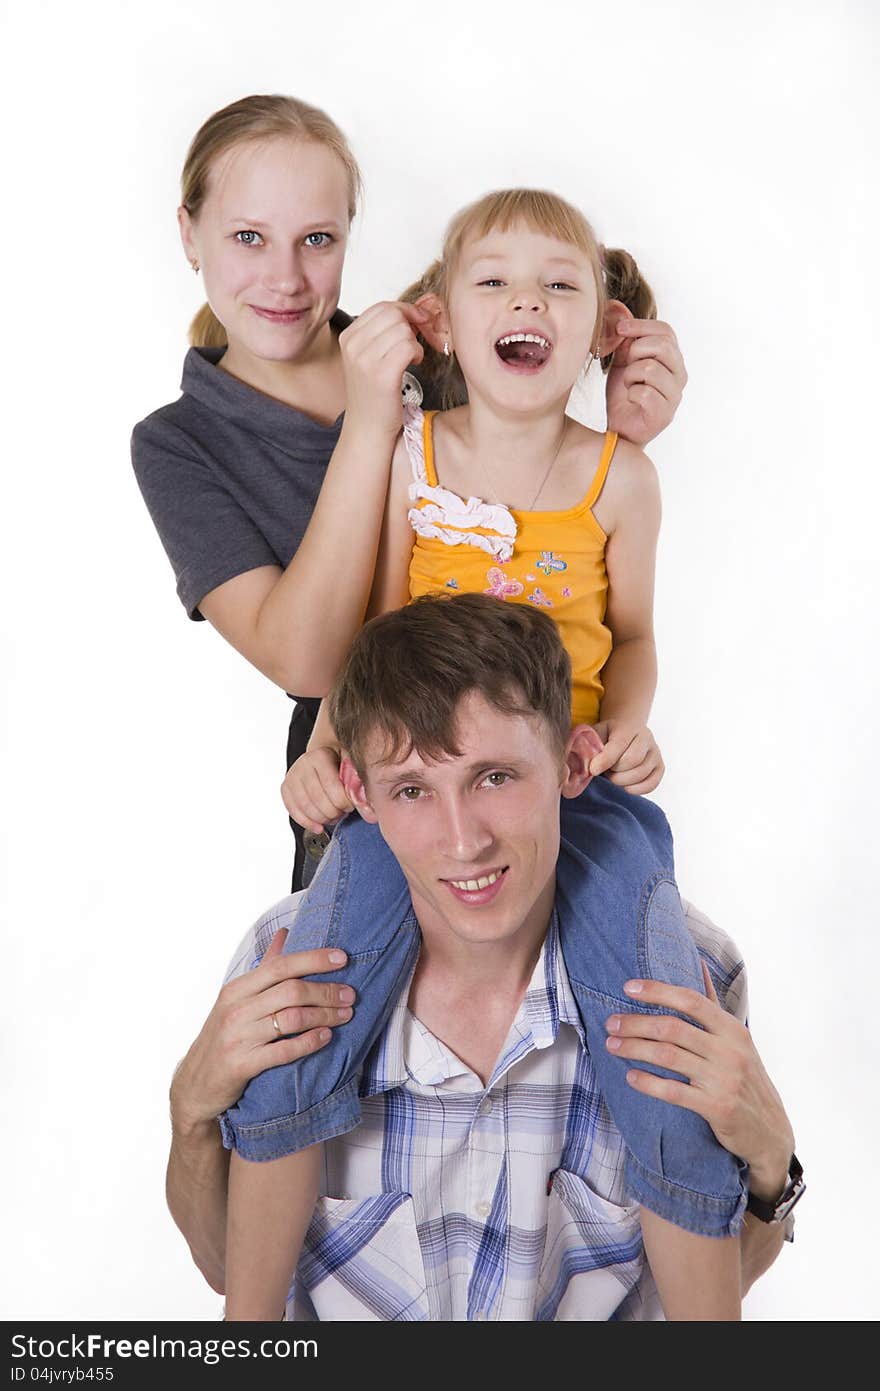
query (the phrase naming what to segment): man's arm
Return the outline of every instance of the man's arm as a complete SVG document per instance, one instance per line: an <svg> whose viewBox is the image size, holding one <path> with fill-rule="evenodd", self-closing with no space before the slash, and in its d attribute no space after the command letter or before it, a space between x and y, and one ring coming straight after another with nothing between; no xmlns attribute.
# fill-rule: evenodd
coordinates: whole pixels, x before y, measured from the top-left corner
<svg viewBox="0 0 880 1391"><path fill-rule="evenodd" d="M226 1214L229 1159L222 1140L217 1118L237 1102L249 1080L267 1068L293 1061L326 1045L332 1027L348 1021L352 1013L349 987L299 979L303 976L340 969L346 954L325 949L281 955L287 929L276 932L259 966L225 984L201 1031L175 1072L170 1092L172 1139L166 1176L166 1196L171 1215L187 1241L194 1260L209 1285L220 1294L225 1291ZM272 1019L273 1012L282 1034L292 1036L279 1038Z"/></svg>
<svg viewBox="0 0 880 1391"><path fill-rule="evenodd" d="M636 997L642 1002L673 1009L697 1021L701 1029L673 1015L620 1014L607 1019L608 1047L622 1058L661 1065L690 1079L686 1084L635 1069L626 1078L635 1089L702 1114L721 1144L749 1165L749 1192L764 1201L775 1202L787 1185L790 1160L795 1148L794 1133L778 1093L767 1074L745 1023L721 1007L704 964L708 998L683 987L673 987L655 981L627 982L642 986ZM767 1224L747 1213L740 1239L742 1296L777 1258L785 1240L785 1224Z"/></svg>

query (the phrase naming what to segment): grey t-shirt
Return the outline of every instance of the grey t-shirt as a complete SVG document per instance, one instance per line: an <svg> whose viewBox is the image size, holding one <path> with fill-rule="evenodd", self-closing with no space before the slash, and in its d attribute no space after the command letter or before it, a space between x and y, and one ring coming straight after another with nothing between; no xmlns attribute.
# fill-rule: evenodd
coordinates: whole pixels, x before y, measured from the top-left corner
<svg viewBox="0 0 880 1391"><path fill-rule="evenodd" d="M243 383L217 367L225 349L192 348L185 358L180 399L159 409L135 426L132 438L132 459L138 483L176 576L178 594L191 619L203 619L198 606L205 595L225 581L262 565L287 566L302 540L342 426L342 416L328 427ZM339 334L352 320L338 310L330 325Z"/></svg>

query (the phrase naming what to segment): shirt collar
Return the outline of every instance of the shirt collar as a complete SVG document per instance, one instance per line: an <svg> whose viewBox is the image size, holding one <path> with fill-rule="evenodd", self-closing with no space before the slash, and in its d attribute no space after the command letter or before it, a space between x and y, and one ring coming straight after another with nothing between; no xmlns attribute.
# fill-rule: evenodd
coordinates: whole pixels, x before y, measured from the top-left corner
<svg viewBox="0 0 880 1391"><path fill-rule="evenodd" d="M417 962L407 979L385 1028L367 1058L360 1090L362 1096L369 1096L401 1086L409 1079L422 1086L436 1086L469 1072L459 1059L418 1020L408 1010L408 997ZM586 1039L559 945L558 917L555 908L528 986L500 1055L489 1086L530 1050L550 1047L556 1040L560 1023L570 1024L576 1031L582 1046L586 1049Z"/></svg>
<svg viewBox="0 0 880 1391"><path fill-rule="evenodd" d="M297 410L250 386L217 367L226 349L222 347L190 348L185 358L180 390L217 414L250 433L255 434L289 450L294 446L298 452L312 443L319 447L323 457L332 448L341 430L342 415L331 426L323 425ZM338 309L330 320L331 327L337 335L352 322L351 317ZM296 420L294 431L292 417Z"/></svg>

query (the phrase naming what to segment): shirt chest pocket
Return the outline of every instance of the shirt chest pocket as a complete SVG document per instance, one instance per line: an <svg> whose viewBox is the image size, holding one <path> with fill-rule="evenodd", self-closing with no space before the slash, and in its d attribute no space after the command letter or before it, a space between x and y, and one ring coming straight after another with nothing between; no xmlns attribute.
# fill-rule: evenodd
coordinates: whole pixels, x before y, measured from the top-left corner
<svg viewBox="0 0 880 1391"><path fill-rule="evenodd" d="M559 1168L553 1175L548 1202L545 1244L537 1288L535 1321L608 1320L640 1278L643 1269L644 1257L638 1205L619 1206L601 1197L582 1178Z"/></svg>
<svg viewBox="0 0 880 1391"><path fill-rule="evenodd" d="M297 1273L297 1284L307 1291L318 1320L381 1321L421 1321L429 1318L425 1275L411 1195L391 1192L358 1199L319 1198L307 1233Z"/></svg>

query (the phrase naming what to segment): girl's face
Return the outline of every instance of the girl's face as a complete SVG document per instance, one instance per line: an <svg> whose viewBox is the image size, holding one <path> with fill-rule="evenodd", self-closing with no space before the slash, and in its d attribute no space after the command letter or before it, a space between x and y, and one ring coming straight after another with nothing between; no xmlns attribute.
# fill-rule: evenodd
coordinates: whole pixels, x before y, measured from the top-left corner
<svg viewBox="0 0 880 1391"><path fill-rule="evenodd" d="M266 361L307 360L320 332L337 307L348 229L348 186L345 168L333 152L317 142L275 138L240 144L219 157L210 171L207 194L196 221L182 207L178 216L186 255L196 258L204 277L207 299L226 331L231 352Z"/></svg>
<svg viewBox="0 0 880 1391"><path fill-rule="evenodd" d="M586 362L597 333L598 297L590 260L576 246L521 226L465 242L448 291L447 304L451 340L471 394L478 394L504 409L525 413L566 398Z"/></svg>

